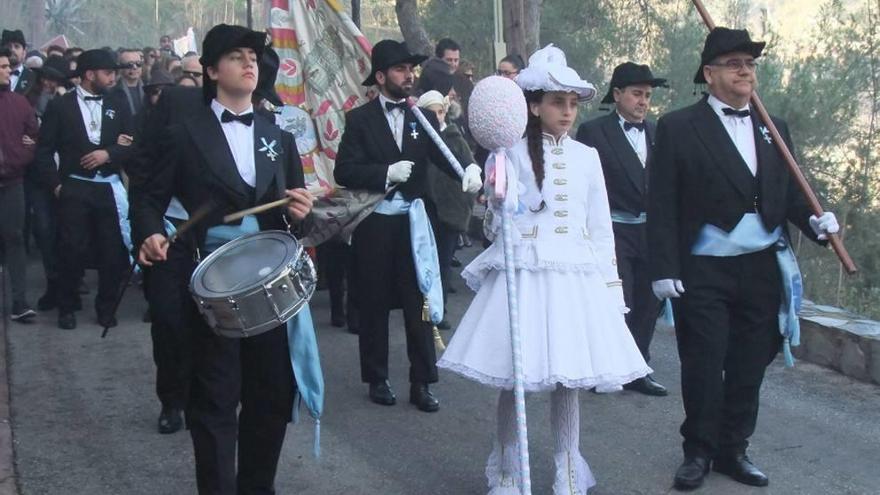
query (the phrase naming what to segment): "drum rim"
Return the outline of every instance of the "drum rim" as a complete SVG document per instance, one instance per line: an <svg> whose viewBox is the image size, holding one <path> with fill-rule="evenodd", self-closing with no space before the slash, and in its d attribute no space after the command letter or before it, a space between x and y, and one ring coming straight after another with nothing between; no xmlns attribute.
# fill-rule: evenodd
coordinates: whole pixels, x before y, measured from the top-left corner
<svg viewBox="0 0 880 495"><path fill-rule="evenodd" d="M290 270L293 263L303 256L305 248L301 242L289 231L275 229L249 233L241 236L226 243L203 259L197 265L190 278L189 288L191 293L197 297L206 300L226 299L235 296L244 296L262 288L268 282L276 279L283 273ZM291 240L296 248L294 253L286 262L256 283L241 287L235 291L219 292L208 290L201 281L202 277L212 262L230 250L254 237L272 237L274 236ZM209 296L205 293L214 294ZM202 289L201 294L198 289Z"/></svg>

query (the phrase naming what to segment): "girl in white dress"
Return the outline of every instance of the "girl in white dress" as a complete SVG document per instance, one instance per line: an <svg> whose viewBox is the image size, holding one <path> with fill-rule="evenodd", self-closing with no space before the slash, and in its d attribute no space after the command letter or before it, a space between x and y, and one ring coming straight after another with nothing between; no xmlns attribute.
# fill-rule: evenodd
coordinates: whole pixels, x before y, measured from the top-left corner
<svg viewBox="0 0 880 495"><path fill-rule="evenodd" d="M551 391L551 420L554 433L556 475L553 489L556 494L584 494L596 482L579 450L578 388L614 388L650 373L626 325L622 286L617 272L610 212L598 152L570 138L567 134L576 119L578 103L591 100L596 89L567 66L563 52L551 45L535 53L517 79L526 96L529 114L526 137L507 151L511 180L519 181L518 207L514 219L514 248L525 383L526 391ZM511 350L503 246L500 238L464 269L463 276L476 295L437 366L499 389L497 438L486 469L491 495L519 494L518 464ZM489 230L500 230L500 204L490 202L490 212L495 212Z"/></svg>

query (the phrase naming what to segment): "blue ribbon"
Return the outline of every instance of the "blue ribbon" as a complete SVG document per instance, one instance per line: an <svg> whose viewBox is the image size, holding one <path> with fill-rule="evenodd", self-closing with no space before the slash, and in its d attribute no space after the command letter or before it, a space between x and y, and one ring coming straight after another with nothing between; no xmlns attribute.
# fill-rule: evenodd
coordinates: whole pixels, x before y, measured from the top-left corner
<svg viewBox="0 0 880 495"><path fill-rule="evenodd" d="M800 328L798 314L801 308L803 296L803 286L802 277L793 251L780 226L768 233L757 213L747 213L732 231L728 233L712 225L707 225L703 227L690 253L695 255L728 257L753 253L774 247L782 279L783 296L778 315L780 332L783 337L783 355L787 366L793 366L794 362L791 347L800 345Z"/></svg>
<svg viewBox="0 0 880 495"><path fill-rule="evenodd" d="M98 174L93 177L86 177L72 174L67 177L88 182L109 184L112 190L117 213L120 230L123 242L129 255L130 261L133 261L131 254L133 250L131 235L131 229L129 219L129 205L127 193L123 184L118 174L114 174L106 177Z"/></svg>

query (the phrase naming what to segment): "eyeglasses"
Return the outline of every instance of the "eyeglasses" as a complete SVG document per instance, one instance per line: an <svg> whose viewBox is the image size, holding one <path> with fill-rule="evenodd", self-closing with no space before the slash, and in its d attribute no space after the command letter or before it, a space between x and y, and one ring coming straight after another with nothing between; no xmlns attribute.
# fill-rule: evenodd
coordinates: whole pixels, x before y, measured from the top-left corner
<svg viewBox="0 0 880 495"><path fill-rule="evenodd" d="M127 69L134 69L141 68L144 64L140 62L129 62L131 63L122 64L122 68Z"/></svg>
<svg viewBox="0 0 880 495"><path fill-rule="evenodd" d="M199 78L203 77L203 73L202 72L190 71L182 71L182 74L195 78Z"/></svg>
<svg viewBox="0 0 880 495"><path fill-rule="evenodd" d="M499 76L506 77L510 77L515 76L519 74L519 71L514 71L496 70L495 74Z"/></svg>
<svg viewBox="0 0 880 495"><path fill-rule="evenodd" d="M747 60L739 59L730 59L723 63L711 63L706 65L726 68L731 71L735 71L737 72L745 68L751 71L755 71L758 67L758 63L752 59Z"/></svg>

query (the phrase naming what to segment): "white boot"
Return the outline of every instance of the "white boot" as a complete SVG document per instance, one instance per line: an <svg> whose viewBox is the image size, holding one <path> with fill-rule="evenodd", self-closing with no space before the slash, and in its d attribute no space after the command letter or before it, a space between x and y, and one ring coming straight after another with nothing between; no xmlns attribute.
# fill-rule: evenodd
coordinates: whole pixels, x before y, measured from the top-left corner
<svg viewBox="0 0 880 495"><path fill-rule="evenodd" d="M554 432L556 473L553 488L554 495L585 495L591 487L595 486L596 482L586 461L579 452L579 414L578 393L576 389L567 389L560 385L551 394L551 425Z"/></svg>
<svg viewBox="0 0 880 495"><path fill-rule="evenodd" d="M487 463L486 472L489 489L489 495L521 495L518 462L518 447L516 437L516 416L514 400L514 395L512 391L503 390L499 397L497 413L497 437Z"/></svg>

